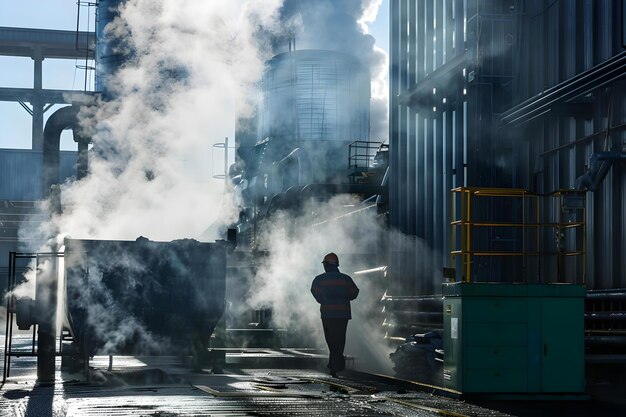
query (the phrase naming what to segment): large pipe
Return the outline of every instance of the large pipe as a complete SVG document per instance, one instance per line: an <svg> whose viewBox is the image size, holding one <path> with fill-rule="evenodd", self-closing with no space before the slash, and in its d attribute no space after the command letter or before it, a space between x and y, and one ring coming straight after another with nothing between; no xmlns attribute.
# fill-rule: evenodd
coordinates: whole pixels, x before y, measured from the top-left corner
<svg viewBox="0 0 626 417"><path fill-rule="evenodd" d="M67 106L56 111L48 119L44 128L43 145L43 172L42 185L44 198L49 197L51 214L61 213L60 195L57 189L52 188L59 182L60 138L62 131L70 127L74 133L74 139L78 144L77 169L77 175L79 179L85 176L87 172L87 151L89 140L80 134L78 118L79 106ZM56 341L56 325L57 293L58 281L57 260L53 255L50 259L49 270L37 279L36 294L39 315L37 371L37 377L39 381L53 382L55 378ZM52 247L51 251L56 252L58 248Z"/></svg>
<svg viewBox="0 0 626 417"><path fill-rule="evenodd" d="M576 179L575 184L575 188L578 190L596 191L598 187L604 179L612 165L613 164L626 160L626 152L621 152L603 151L599 152L593 153L590 159L590 166L587 172Z"/></svg>
<svg viewBox="0 0 626 417"><path fill-rule="evenodd" d="M519 126L547 113L558 103L565 103L624 77L626 73L626 50L612 57L598 65L571 78L525 101L501 114L500 123L506 125Z"/></svg>
<svg viewBox="0 0 626 417"><path fill-rule="evenodd" d="M43 165L42 194L44 198L51 195L52 187L59 182L60 141L61 133L66 129L71 128L74 133L74 141L78 143L77 170L77 179L83 178L86 175L88 166L87 151L90 140L82 135L79 127L78 114L81 107L72 105L60 109L53 113L48 119L44 128L43 147ZM60 210L60 206L55 208Z"/></svg>

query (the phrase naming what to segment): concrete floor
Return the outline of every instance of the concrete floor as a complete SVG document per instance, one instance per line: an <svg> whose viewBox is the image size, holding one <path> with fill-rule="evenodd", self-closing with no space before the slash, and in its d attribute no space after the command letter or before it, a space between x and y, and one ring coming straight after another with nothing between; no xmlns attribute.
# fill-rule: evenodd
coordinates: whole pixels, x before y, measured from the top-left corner
<svg viewBox="0 0 626 417"><path fill-rule="evenodd" d="M89 379L82 373L70 374L61 371L58 358L55 384L42 385L36 383L36 357L11 358L11 376L0 388L0 417L69 416L312 416L493 416L616 415L622 410L589 401L573 402L491 402L463 401L445 396L427 387L350 371L345 372L336 379L322 371L326 357L311 351L259 349L251 351L229 351L223 373L215 374L208 369L194 373L176 357L144 357L114 356L111 369L108 356L97 356L91 361ZM14 338L14 347L25 349L30 345L30 335L21 335Z"/></svg>
<svg viewBox="0 0 626 417"><path fill-rule="evenodd" d="M335 379L318 369L274 367L267 369L257 367L266 359L266 364L293 364L293 356L308 356L314 368L325 361L324 356L306 352L301 355L296 351L262 349L250 353L234 352L227 355L227 363L222 374L214 374L209 370L193 374L177 357L141 357L115 356L110 371L108 356L97 356L92 361L89 381L83 374L70 374L60 371L60 359L57 360L57 370L55 384L36 384L36 358L30 357L12 358L10 376L0 389L0 416L55 416L295 416L433 416L437 415L502 416L506 414L428 393L401 388L391 382L369 381L361 377L345 375ZM14 347L25 348L30 342L30 336L24 335L14 338ZM253 369L241 366L256 365Z"/></svg>

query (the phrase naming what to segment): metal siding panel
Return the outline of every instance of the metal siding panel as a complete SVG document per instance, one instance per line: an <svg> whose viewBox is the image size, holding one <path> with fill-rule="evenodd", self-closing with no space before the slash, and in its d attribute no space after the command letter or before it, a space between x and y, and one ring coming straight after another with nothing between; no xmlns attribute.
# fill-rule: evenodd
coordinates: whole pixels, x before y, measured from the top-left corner
<svg viewBox="0 0 626 417"><path fill-rule="evenodd" d="M443 144L445 140L443 125L443 113L439 111L435 122L434 149L434 156L433 160L435 164L433 168L433 190L435 195L434 202L434 239L433 246L435 253L439 253L445 251L443 247L444 233L443 234L444 215L445 211L443 206L444 200L443 194L444 172L444 157Z"/></svg>
<svg viewBox="0 0 626 417"><path fill-rule="evenodd" d="M2 177L0 180L0 199L6 200L25 201L33 201L41 198L41 172L42 156L41 152L36 152L28 150L4 150L0 152L0 166L2 166Z"/></svg>
<svg viewBox="0 0 626 417"><path fill-rule="evenodd" d="M420 237L424 236L425 221L423 213L424 211L425 197L423 180L424 176L424 131L425 125L423 115L422 113L416 113L416 156L414 162L416 166L415 175L413 181L416 192L416 208L415 216L417 220L416 229L416 236Z"/></svg>
<svg viewBox="0 0 626 417"><path fill-rule="evenodd" d="M0 200L29 201L35 201L42 198L42 153L38 151L10 149L0 150ZM68 178L75 176L76 169L75 166L77 153L72 151L62 151L60 155L60 163L59 182L63 182Z"/></svg>
<svg viewBox="0 0 626 417"><path fill-rule="evenodd" d="M399 28L401 24L399 9L399 3L392 1L390 4L390 20L389 24L390 30L389 89L390 105L389 137L390 149L389 207L390 210L389 223L392 228L397 228L399 224L398 199L401 191L398 173L398 164L399 160L398 149L399 141L398 132L399 114L398 110L399 78L399 51L401 47L399 40Z"/></svg>
<svg viewBox="0 0 626 417"><path fill-rule="evenodd" d="M621 232L618 233L616 240L619 239L621 247L617 259L620 263L620 270L618 276L620 280L618 284L617 288L626 288L626 170L623 165L619 167L620 173L620 204L619 209L616 215L620 216L621 228ZM622 134L622 135L626 143L626 134Z"/></svg>
<svg viewBox="0 0 626 417"><path fill-rule="evenodd" d="M428 199L425 203L425 219L426 223L425 236L426 241L429 246L433 248L434 238L434 206L435 204L433 188L434 164L433 158L434 152L434 120L433 115L431 112L428 118L427 131L425 138L425 157L424 161L425 167L425 188L424 193Z"/></svg>
<svg viewBox="0 0 626 417"><path fill-rule="evenodd" d="M414 235L416 234L416 218L415 214L418 202L417 191L415 186L416 180L416 149L417 145L416 128L416 118L413 109L408 109L407 118L409 122L408 143L408 149L406 161L407 165L407 187L406 187L408 211L408 228L407 233Z"/></svg>
<svg viewBox="0 0 626 417"><path fill-rule="evenodd" d="M77 152L61 151L60 154L59 182L62 183L68 179L76 176L76 172Z"/></svg>
<svg viewBox="0 0 626 417"><path fill-rule="evenodd" d="M421 156L420 160L421 166L419 179L422 187L422 191L421 193L422 199L419 213L422 220L422 232L419 236L423 238L428 242L429 240L429 209L431 202L431 193L428 192L428 160L429 156L428 149L428 140L430 120L427 116L421 119L423 124L421 144Z"/></svg>
<svg viewBox="0 0 626 417"><path fill-rule="evenodd" d="M406 162L407 152L407 111L406 106L400 106L400 111L399 130L398 134L399 138L398 147L398 175L401 180L400 184L403 184L403 188L399 190L398 201L398 206L400 215L398 227L401 232L406 233L407 219L409 215L407 208L406 186L407 182L407 166Z"/></svg>
<svg viewBox="0 0 626 417"><path fill-rule="evenodd" d="M425 33L425 49L424 47L425 52L424 56L425 66L425 73L428 74L432 72L434 68L434 44L433 40L434 34L434 30L433 25L434 21L433 13L434 15L434 2L439 0L424 0L425 6L425 17L424 21Z"/></svg>
<svg viewBox="0 0 626 417"><path fill-rule="evenodd" d="M464 32L463 28L464 22L464 15L463 0L454 0L453 8L455 17L454 26L454 30L455 34L453 44L455 56L459 56L465 53L464 42Z"/></svg>
<svg viewBox="0 0 626 417"><path fill-rule="evenodd" d="M442 261L444 266L449 266L449 258L448 253L450 249L449 233L450 221L450 202L449 198L451 186L450 180L451 176L450 174L452 154L451 153L451 119L446 107L442 114L442 148L443 156L441 192L442 192L442 208L443 214L440 232L442 235L442 247L440 248L443 257Z"/></svg>
<svg viewBox="0 0 626 417"><path fill-rule="evenodd" d="M408 175L408 168L406 163L408 140L408 117L409 109L404 105L399 105L400 115L398 135L400 139L398 152L399 156L398 162L399 166L398 174L405 184L404 189L400 190L398 203L401 210L399 228L403 233L407 231L408 218L410 215L407 204L406 186ZM400 43L401 46L399 50L400 78L399 88L401 93L407 91L410 85L409 77L408 42L408 35L407 30L409 17L408 12L408 4L410 0L402 0L400 4L401 25L399 29Z"/></svg>
<svg viewBox="0 0 626 417"><path fill-rule="evenodd" d="M417 0L416 15L416 78L417 82L421 81L428 72L426 69L426 61L425 56L427 52L426 43L426 29L425 12L426 2Z"/></svg>
<svg viewBox="0 0 626 417"><path fill-rule="evenodd" d="M621 288L621 284L623 280L624 248L621 244L621 238L616 232L622 229L622 218L623 206L621 206L621 198L620 193L622 178L622 164L613 164L610 174L610 182L611 204L610 208L611 214L611 229L606 231L610 239L611 257L611 275L612 277L611 288Z"/></svg>
<svg viewBox="0 0 626 417"><path fill-rule="evenodd" d="M444 62L445 45L444 30L444 17L443 9L445 6L445 1L438 0L434 0L434 15L436 24L434 41L434 64L435 68L441 67Z"/></svg>
<svg viewBox="0 0 626 417"><path fill-rule="evenodd" d="M417 46L416 39L418 23L414 17L416 14L416 3L414 0L410 0L408 6L407 20L409 31L407 42L408 42L408 85L411 86L417 83L417 75L416 71L417 65L417 57L416 48Z"/></svg>

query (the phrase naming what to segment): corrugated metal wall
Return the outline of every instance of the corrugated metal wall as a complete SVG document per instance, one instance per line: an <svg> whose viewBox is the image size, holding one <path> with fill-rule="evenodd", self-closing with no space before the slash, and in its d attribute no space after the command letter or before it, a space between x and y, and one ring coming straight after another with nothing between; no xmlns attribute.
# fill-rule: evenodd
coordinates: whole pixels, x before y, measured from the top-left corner
<svg viewBox="0 0 626 417"><path fill-rule="evenodd" d="M585 0L546 2L539 0L527 0L521 3L520 30L516 39L515 58L517 68L514 87L515 101L534 104L545 91L567 90L577 77L594 71L604 77L602 70L605 63L617 60L625 54L623 32L626 26L625 2L621 0ZM623 67L614 79L608 77L605 85L578 95L571 94L565 102L557 100L546 114L516 128L516 153L528 158L518 158L516 181L518 185L545 193L561 188L573 188L577 178L586 172L592 154L602 151L626 152L626 84ZM595 192L587 192L587 280L589 289L625 288L626 281L626 165L622 162L613 164Z"/></svg>
<svg viewBox="0 0 626 417"><path fill-rule="evenodd" d="M578 77L622 53L623 0L489 1L465 0L399 0L390 2L390 226L416 238L417 246L404 244L390 250L390 272L396 286L392 291L414 294L438 293L441 267L449 263L450 188L461 186L518 187L542 193L573 187L577 178L584 174L593 153L604 149L604 132L607 127L608 102L612 101L610 124L617 127L626 124L625 81L611 81L590 91L548 103L530 120L518 124L503 122L503 116L523 103L544 100L545 92ZM613 164L597 192L587 192L587 276L591 288L609 288L626 287L626 187L624 163ZM608 141L610 150L622 150L625 139L624 128L611 131Z"/></svg>
<svg viewBox="0 0 626 417"><path fill-rule="evenodd" d="M42 199L42 152L38 151L14 149L0 149L0 200L27 201L35 201ZM61 151L60 156L60 170L59 181L63 182L68 178L76 175L76 164L77 152L73 151Z"/></svg>
<svg viewBox="0 0 626 417"><path fill-rule="evenodd" d="M501 94L512 89L512 47L515 30L515 9L509 8L514 2L458 0L401 0L391 2L390 32L390 226L415 237L421 250L415 257L412 247L392 248L389 261L396 284L404 292L421 294L440 292L441 268L449 263L450 189L460 186L511 186L511 176L505 159L511 156L510 145L499 151L503 145L493 139L497 114L510 106L510 94Z"/></svg>

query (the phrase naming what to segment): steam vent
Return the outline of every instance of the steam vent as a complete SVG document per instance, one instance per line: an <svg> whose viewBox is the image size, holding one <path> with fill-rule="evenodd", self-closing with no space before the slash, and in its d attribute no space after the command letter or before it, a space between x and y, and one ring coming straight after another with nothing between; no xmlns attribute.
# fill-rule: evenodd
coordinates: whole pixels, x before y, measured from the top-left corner
<svg viewBox="0 0 626 417"><path fill-rule="evenodd" d="M129 416L554 416L626 415L626 3L622 0L283 0L279 1L65 0L53 2L14 2L0 13L0 354L2 358L0 417Z"/></svg>

